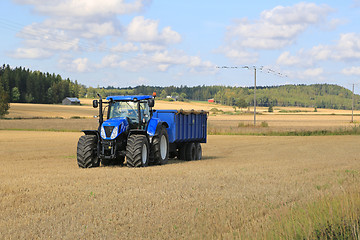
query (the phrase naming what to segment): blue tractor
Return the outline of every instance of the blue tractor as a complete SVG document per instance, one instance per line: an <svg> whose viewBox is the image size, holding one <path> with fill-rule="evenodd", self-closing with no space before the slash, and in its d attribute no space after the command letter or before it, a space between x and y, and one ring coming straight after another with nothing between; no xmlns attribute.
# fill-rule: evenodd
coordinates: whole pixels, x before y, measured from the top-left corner
<svg viewBox="0 0 360 240"><path fill-rule="evenodd" d="M207 112L203 111L154 110L155 98L156 94L150 95L118 96L108 96L104 102L98 93L99 100L93 100L93 108L99 108L99 125L98 130L82 130L86 134L79 138L77 149L77 161L80 168L89 168L104 165L126 164L129 167L145 167L151 164L157 164L162 165L167 163L169 158L176 158L184 160L194 160L201 159L202 155L201 143L206 143L207 119ZM104 122L104 113L106 109L107 120Z"/></svg>

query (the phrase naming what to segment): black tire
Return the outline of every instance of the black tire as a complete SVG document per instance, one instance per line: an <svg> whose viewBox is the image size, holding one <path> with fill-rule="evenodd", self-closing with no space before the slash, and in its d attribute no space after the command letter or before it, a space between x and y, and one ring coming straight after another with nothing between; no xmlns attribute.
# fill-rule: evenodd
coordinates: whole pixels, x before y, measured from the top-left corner
<svg viewBox="0 0 360 240"><path fill-rule="evenodd" d="M195 142L196 155L195 160L201 160L202 158L202 149L201 144L197 142L196 144Z"/></svg>
<svg viewBox="0 0 360 240"><path fill-rule="evenodd" d="M127 141L126 152L126 158L127 166L130 167L144 167L148 166L149 162L149 145L147 137L143 135L130 135Z"/></svg>
<svg viewBox="0 0 360 240"><path fill-rule="evenodd" d="M80 137L78 142L77 149L77 162L79 167L82 168L86 168L99 167L100 163L100 162L96 154L97 144L97 137L93 135L85 135Z"/></svg>
<svg viewBox="0 0 360 240"><path fill-rule="evenodd" d="M187 143L182 144L179 148L178 153L178 155L177 156L179 160L186 160L186 153Z"/></svg>
<svg viewBox="0 0 360 240"><path fill-rule="evenodd" d="M189 161L194 160L195 160L196 156L196 150L195 143L191 142L186 145L185 156L185 160Z"/></svg>
<svg viewBox="0 0 360 240"><path fill-rule="evenodd" d="M154 165L155 164L163 165L168 163L169 153L169 143L168 134L166 129L164 126L160 125L157 130L157 134L154 136L152 146L152 153Z"/></svg>

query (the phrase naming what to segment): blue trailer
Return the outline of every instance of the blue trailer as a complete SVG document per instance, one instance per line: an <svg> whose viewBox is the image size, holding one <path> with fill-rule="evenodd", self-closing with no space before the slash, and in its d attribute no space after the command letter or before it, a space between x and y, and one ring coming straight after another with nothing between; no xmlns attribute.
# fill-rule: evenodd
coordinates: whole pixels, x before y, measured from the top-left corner
<svg viewBox="0 0 360 240"><path fill-rule="evenodd" d="M153 109L155 102L155 95L111 96L106 98L107 102L102 100L101 96L99 95L100 100L93 100L93 108L99 107L99 125L98 130L82 130L86 134L81 136L78 142L77 151L77 160L79 167L83 168L98 167L100 164L105 165L122 164L126 163L127 167L145 167L151 164L166 164L169 158L177 158L183 160L199 160L202 156L202 152L201 143L206 143L207 133L207 122L208 112L204 111L164 110L157 110ZM106 109L106 120L104 122L104 113ZM104 109L102 105L106 105Z"/></svg>

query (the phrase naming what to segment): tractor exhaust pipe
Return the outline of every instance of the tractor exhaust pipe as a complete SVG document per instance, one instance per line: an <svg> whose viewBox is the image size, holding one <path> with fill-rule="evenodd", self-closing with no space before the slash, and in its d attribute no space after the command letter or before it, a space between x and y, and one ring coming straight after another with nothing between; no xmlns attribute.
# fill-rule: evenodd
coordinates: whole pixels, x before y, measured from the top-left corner
<svg viewBox="0 0 360 240"><path fill-rule="evenodd" d="M102 124L103 122L103 113L102 102L102 98L100 94L98 92L97 95L99 98L99 129Z"/></svg>

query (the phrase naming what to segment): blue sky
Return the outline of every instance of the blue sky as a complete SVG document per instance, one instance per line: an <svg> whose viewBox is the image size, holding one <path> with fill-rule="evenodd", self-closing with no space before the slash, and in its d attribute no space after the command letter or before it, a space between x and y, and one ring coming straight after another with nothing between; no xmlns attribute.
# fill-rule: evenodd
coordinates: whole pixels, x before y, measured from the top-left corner
<svg viewBox="0 0 360 240"><path fill-rule="evenodd" d="M88 86L113 86L118 87L135 86L141 84L162 86L201 85L253 86L254 72L241 67L246 66L263 68L257 75L257 85L265 86L291 84L334 83L350 89L353 82L360 90L360 0L328 1L244 1L226 0L222 1L110 0L1 0L0 5L2 12L0 19L0 49L1 63L9 64L13 67L21 66L35 70L59 74L64 78L70 78ZM238 69L223 69L216 66L238 66Z"/></svg>

